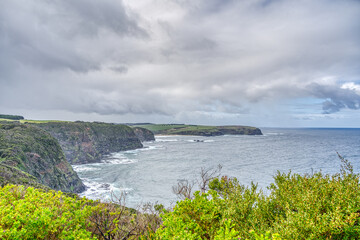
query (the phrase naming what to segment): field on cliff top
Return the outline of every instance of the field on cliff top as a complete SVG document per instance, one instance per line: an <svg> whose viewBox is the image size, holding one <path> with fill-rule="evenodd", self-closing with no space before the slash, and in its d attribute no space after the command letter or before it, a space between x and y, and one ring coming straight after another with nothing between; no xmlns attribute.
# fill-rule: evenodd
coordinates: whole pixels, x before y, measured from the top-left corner
<svg viewBox="0 0 360 240"><path fill-rule="evenodd" d="M135 124L134 126L145 128L151 131L155 134L174 135L213 135L236 134L252 134L261 135L261 131L254 132L258 128L247 126L211 126L197 125L175 124L138 124L140 125Z"/></svg>
<svg viewBox="0 0 360 240"><path fill-rule="evenodd" d="M0 122L3 121L14 121L22 123L42 123L57 122L69 122L69 121L53 120L30 120L26 119L16 120L12 119L0 118Z"/></svg>

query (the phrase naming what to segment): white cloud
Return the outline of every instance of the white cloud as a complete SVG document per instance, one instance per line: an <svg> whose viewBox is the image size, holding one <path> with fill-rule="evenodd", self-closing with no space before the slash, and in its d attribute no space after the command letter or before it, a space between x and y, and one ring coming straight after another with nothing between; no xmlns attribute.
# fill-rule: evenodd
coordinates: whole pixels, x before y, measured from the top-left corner
<svg viewBox="0 0 360 240"><path fill-rule="evenodd" d="M355 91L359 96L360 94L360 85L353 82L348 82L341 85L342 90L343 89L347 89Z"/></svg>

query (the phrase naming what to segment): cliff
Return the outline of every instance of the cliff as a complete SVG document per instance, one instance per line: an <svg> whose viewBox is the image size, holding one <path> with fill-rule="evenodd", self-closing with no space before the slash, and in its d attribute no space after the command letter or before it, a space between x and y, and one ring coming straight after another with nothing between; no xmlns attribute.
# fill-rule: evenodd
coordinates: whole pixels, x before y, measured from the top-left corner
<svg viewBox="0 0 360 240"><path fill-rule="evenodd" d="M16 120L23 120L24 118L23 116L15 115L0 114L0 119Z"/></svg>
<svg viewBox="0 0 360 240"><path fill-rule="evenodd" d="M134 126L145 128L151 131L156 134L169 135L183 135L206 136L210 136L231 135L263 135L260 129L255 127L245 126L211 126L195 125L173 124L144 124L142 125L136 125Z"/></svg>
<svg viewBox="0 0 360 240"><path fill-rule="evenodd" d="M0 184L4 185L8 183L30 185L30 186L41 187L40 184L44 185L56 190L60 190L66 192L79 192L84 191L85 187L71 166L66 160L59 143L48 133L36 127L25 124L13 123L2 123L0 125Z"/></svg>
<svg viewBox="0 0 360 240"><path fill-rule="evenodd" d="M50 187L48 187L38 182L38 180L33 176L25 172L20 170L15 167L8 166L4 164L0 163L0 186L2 187L8 184L23 185L27 187L33 187L42 189L46 190L50 190Z"/></svg>
<svg viewBox="0 0 360 240"><path fill-rule="evenodd" d="M47 123L37 123L35 125L50 133L53 137L57 139L69 163L74 164L82 164L99 162L104 156L113 152L135 149L143 147L139 139L135 134L132 128L124 125L105 123L99 123L95 122L91 123L87 122L49 122Z"/></svg>
<svg viewBox="0 0 360 240"><path fill-rule="evenodd" d="M149 130L145 128L138 127L134 127L133 129L136 136L139 138L141 142L148 141L154 141L155 139L154 134Z"/></svg>

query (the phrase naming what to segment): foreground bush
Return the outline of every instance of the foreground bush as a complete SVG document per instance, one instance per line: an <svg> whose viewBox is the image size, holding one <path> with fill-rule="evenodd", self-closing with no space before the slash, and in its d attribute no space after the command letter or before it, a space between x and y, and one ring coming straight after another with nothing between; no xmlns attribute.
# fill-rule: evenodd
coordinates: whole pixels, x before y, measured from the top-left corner
<svg viewBox="0 0 360 240"><path fill-rule="evenodd" d="M162 210L161 219L147 206L142 211L138 211L124 207L121 199L116 202L121 204L103 203L95 202L84 198L80 199L67 196L60 192L38 190L28 187L8 185L0 189L0 239L137 239L184 239L188 240L195 239L228 240L238 239L263 240L298 239L360 239L360 195L359 174L354 173L351 165L340 156L343 164L340 173L332 175L318 173L301 175L290 172L286 174L278 172L274 178L274 183L268 187L268 194L264 194L254 183L249 188L242 185L234 178L224 177L215 177L207 172L202 175L202 183L207 182L209 186L202 186L202 192L197 192L193 195L188 194L193 185L185 184L176 189L181 194L184 188L187 198L178 202L172 210ZM211 176L211 182L204 176ZM162 208L157 206L157 211Z"/></svg>
<svg viewBox="0 0 360 240"><path fill-rule="evenodd" d="M110 203L102 203L84 198L70 197L61 192L49 191L48 192L30 187L26 188L23 186L7 185L0 189L0 239L17 239L21 240L30 239L137 239L140 237L147 239L154 233L159 224L159 219L156 214L146 213L140 213L134 209L130 209L118 204ZM145 210L151 209L147 205Z"/></svg>
<svg viewBox="0 0 360 240"><path fill-rule="evenodd" d="M196 192L192 198L179 201L172 211L162 213L163 224L156 233L158 239L281 239L360 239L360 196L359 175L354 173L351 165L340 156L343 164L340 174L330 175L320 173L302 175L289 173L285 174L278 172L269 188L270 193L266 195L253 184L249 187L242 186L235 178L222 177L213 179L209 184L210 190L205 193Z"/></svg>
<svg viewBox="0 0 360 240"><path fill-rule="evenodd" d="M45 192L30 187L26 188L22 186L8 185L0 189L0 239L91 239L91 232L86 230L90 224L87 220L92 213L93 207L89 205L92 202L90 200L67 197L60 192Z"/></svg>

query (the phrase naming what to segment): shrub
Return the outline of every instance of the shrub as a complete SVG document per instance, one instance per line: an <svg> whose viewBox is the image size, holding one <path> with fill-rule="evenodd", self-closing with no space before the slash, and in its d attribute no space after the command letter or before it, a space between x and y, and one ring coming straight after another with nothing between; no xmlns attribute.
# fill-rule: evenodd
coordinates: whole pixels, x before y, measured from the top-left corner
<svg viewBox="0 0 360 240"><path fill-rule="evenodd" d="M213 179L209 184L210 191L204 193L196 192L193 198L189 198L178 202L172 211L164 212L161 216L163 220L163 224L156 232L157 239L254 239L258 240L277 239L360 239L360 195L359 174L355 174L350 163L339 155L342 165L340 173L332 175L320 173L302 175L298 174L278 172L274 178L274 183L269 186L270 193L266 195L253 184L249 187L242 186L235 178L223 177Z"/></svg>
<svg viewBox="0 0 360 240"><path fill-rule="evenodd" d="M344 159L340 156L343 162L342 170L340 174L328 175L322 174L321 172L310 175L309 174L302 176L298 174L284 174L278 173L275 178L275 183L270 186L271 194L269 197L272 210L275 215L275 220L273 225L273 229L278 232L286 239L352 239L360 239L360 233L359 219L360 215L360 198L359 175L354 173L351 165Z"/></svg>
<svg viewBox="0 0 360 240"><path fill-rule="evenodd" d="M3 239L93 239L90 232L86 230L90 223L86 220L91 214L93 209L90 205L92 201L85 199L78 199L67 197L62 193L53 191L45 192L31 187L27 188L20 186L8 185L0 189L0 238Z"/></svg>
<svg viewBox="0 0 360 240"><path fill-rule="evenodd" d="M46 191L30 187L26 188L24 186L6 185L0 189L0 239L98 239L136 239L140 238L147 239L151 237L160 223L158 215L150 211L153 209L152 205L144 205L143 213L115 203L103 203L86 199L75 196L71 197L67 194L61 192L51 191Z"/></svg>

